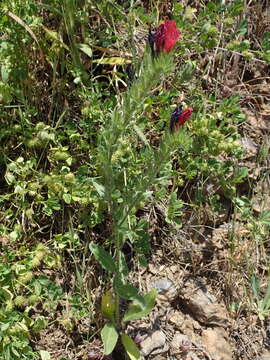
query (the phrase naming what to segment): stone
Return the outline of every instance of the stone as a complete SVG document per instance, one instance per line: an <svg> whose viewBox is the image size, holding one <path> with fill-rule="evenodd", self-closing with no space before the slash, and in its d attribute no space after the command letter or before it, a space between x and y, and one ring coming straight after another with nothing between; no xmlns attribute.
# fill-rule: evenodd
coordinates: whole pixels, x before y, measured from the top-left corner
<svg viewBox="0 0 270 360"><path fill-rule="evenodd" d="M171 354L173 355L179 353L183 354L183 355L188 353L191 349L192 347L192 343L189 338L185 335L180 333L176 333L173 338L170 344L171 350Z"/></svg>
<svg viewBox="0 0 270 360"><path fill-rule="evenodd" d="M166 278L162 278L154 282L153 286L158 292L162 293L166 292L173 286L174 286L173 282Z"/></svg>
<svg viewBox="0 0 270 360"><path fill-rule="evenodd" d="M232 360L233 358L233 354L231 346L227 340L226 339L226 333L224 329L222 328L208 328L202 332L202 342L206 350L210 355L212 360Z"/></svg>
<svg viewBox="0 0 270 360"><path fill-rule="evenodd" d="M174 310L169 314L168 318L168 322L173 325L177 328L181 328L183 324L185 319L183 314L180 312L176 310Z"/></svg>
<svg viewBox="0 0 270 360"><path fill-rule="evenodd" d="M152 286L159 292L159 299L162 301L170 301L174 300L177 295L178 289L176 285L170 280L167 278L162 278L155 281ZM164 296L164 298L161 297Z"/></svg>
<svg viewBox="0 0 270 360"><path fill-rule="evenodd" d="M270 360L270 351L266 351L268 350L264 351L260 357L259 356L259 360Z"/></svg>
<svg viewBox="0 0 270 360"><path fill-rule="evenodd" d="M140 343L141 351L142 355L145 356L149 355L154 349L164 346L166 341L166 337L164 333L161 331L156 331L153 333Z"/></svg>
<svg viewBox="0 0 270 360"><path fill-rule="evenodd" d="M179 291L179 298L181 302L185 307L192 315L196 320L205 325L226 326L228 322L228 318L226 309L223 305L216 303L215 297L208 292L206 288L202 282L198 281L189 281L184 284Z"/></svg>

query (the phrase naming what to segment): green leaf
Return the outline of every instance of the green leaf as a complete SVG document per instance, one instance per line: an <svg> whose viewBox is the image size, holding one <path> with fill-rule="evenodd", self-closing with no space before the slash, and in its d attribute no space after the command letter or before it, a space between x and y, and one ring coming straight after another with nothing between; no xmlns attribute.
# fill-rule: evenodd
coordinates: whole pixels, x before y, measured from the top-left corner
<svg viewBox="0 0 270 360"><path fill-rule="evenodd" d="M51 355L49 354L50 353L44 350L40 350L39 352L40 354L41 360L49 360L51 359Z"/></svg>
<svg viewBox="0 0 270 360"><path fill-rule="evenodd" d="M260 290L260 282L258 278L254 275L253 275L251 279L251 285L253 292L254 296L256 297L257 301L259 300Z"/></svg>
<svg viewBox="0 0 270 360"><path fill-rule="evenodd" d="M149 143L146 137L142 131L138 126L134 124L133 127L138 136L143 143L148 147L150 147Z"/></svg>
<svg viewBox="0 0 270 360"><path fill-rule="evenodd" d="M66 204L70 204L71 202L71 195L69 194L63 194L63 200L64 200Z"/></svg>
<svg viewBox="0 0 270 360"><path fill-rule="evenodd" d="M2 286L4 287L0 288L0 293L1 297L3 296L6 301L9 300L11 300L13 298L13 294L12 293L9 289L8 286Z"/></svg>
<svg viewBox="0 0 270 360"><path fill-rule="evenodd" d="M120 273L126 277L128 274L128 269L125 258L124 254L121 251L120 260Z"/></svg>
<svg viewBox="0 0 270 360"><path fill-rule="evenodd" d="M127 311L126 312L123 320L125 321L129 321L138 319L142 318L146 316L151 312L155 305L155 300L157 293L158 292L154 289L153 289L142 298L144 298L145 306L143 307L140 305L135 303L131 304Z"/></svg>
<svg viewBox="0 0 270 360"><path fill-rule="evenodd" d="M126 284L124 283L119 275L116 275L114 279L114 283L115 289L118 295L123 298L129 300L135 300L142 306L144 306L145 305L144 300L144 298L138 294L138 289L135 287L129 284Z"/></svg>
<svg viewBox="0 0 270 360"><path fill-rule="evenodd" d="M110 57L108 58L102 58L93 60L92 62L95 63L107 65L121 65L130 64L132 62L131 60L120 57Z"/></svg>
<svg viewBox="0 0 270 360"><path fill-rule="evenodd" d="M92 179L92 183L99 195L102 197L104 196L105 190L104 186L93 180Z"/></svg>
<svg viewBox="0 0 270 360"><path fill-rule="evenodd" d="M1 74L2 80L4 83L8 83L9 73L7 66L2 65L1 70Z"/></svg>
<svg viewBox="0 0 270 360"><path fill-rule="evenodd" d="M267 311L270 311L270 282L269 280L267 290L263 300L262 306L263 304L263 309Z"/></svg>
<svg viewBox="0 0 270 360"><path fill-rule="evenodd" d="M109 254L103 249L101 247L97 245L92 242L89 246L90 250L93 254L95 258L101 265L104 269L111 272L115 272L117 271L115 263L111 255Z"/></svg>
<svg viewBox="0 0 270 360"><path fill-rule="evenodd" d="M10 326L10 325L9 321L8 323L6 323L2 325L1 326L0 328L1 332L5 332Z"/></svg>
<svg viewBox="0 0 270 360"><path fill-rule="evenodd" d="M142 255L143 256L141 256L138 258L140 266L145 267L149 266L148 265L148 262L146 257Z"/></svg>
<svg viewBox="0 0 270 360"><path fill-rule="evenodd" d="M126 351L128 355L131 360L139 360L141 359L140 352L138 348L134 342L130 337L125 334L121 334L121 339Z"/></svg>
<svg viewBox="0 0 270 360"><path fill-rule="evenodd" d="M116 345L118 338L119 335L115 327L112 323L106 323L101 331L101 337L104 347L104 353L105 355L109 355L112 352Z"/></svg>
<svg viewBox="0 0 270 360"><path fill-rule="evenodd" d="M235 183L240 183L244 181L244 178L246 178L248 174L248 169L247 167L243 167L241 168L235 173L234 178Z"/></svg>
<svg viewBox="0 0 270 360"><path fill-rule="evenodd" d="M243 20L242 20L239 27L236 32L236 33L240 35L244 35L247 31L248 25L248 23L246 19L245 19Z"/></svg>
<svg viewBox="0 0 270 360"><path fill-rule="evenodd" d="M270 225L270 211L268 210L266 210L262 212L260 218L260 223L268 225Z"/></svg>
<svg viewBox="0 0 270 360"><path fill-rule="evenodd" d="M91 58L92 56L92 49L86 44L77 44L78 49L85 53L87 55Z"/></svg>
<svg viewBox="0 0 270 360"><path fill-rule="evenodd" d="M64 48L69 51L69 47L64 43L60 35L55 31L49 29L43 25L42 24L42 28L43 28L50 39L55 41L61 46Z"/></svg>

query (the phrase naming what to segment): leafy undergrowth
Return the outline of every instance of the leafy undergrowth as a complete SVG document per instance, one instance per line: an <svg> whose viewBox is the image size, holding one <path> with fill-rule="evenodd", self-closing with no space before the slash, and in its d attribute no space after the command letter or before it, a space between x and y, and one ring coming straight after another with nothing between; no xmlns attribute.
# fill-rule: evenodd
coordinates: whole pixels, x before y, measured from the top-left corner
<svg viewBox="0 0 270 360"><path fill-rule="evenodd" d="M270 112L269 101L270 19L266 1L254 1L247 5L245 1L222 2L184 1L175 3L138 1L63 1L3 0L0 6L0 63L1 67L0 88L0 321L0 359L72 360L102 358L103 350L100 340L101 333L107 354L120 338L135 360L138 356L132 333L121 320L132 321L151 312L155 293L146 284L145 276L155 267L156 276L166 277L165 268L176 266L175 278L195 277L203 281L227 309L230 324L227 328L227 336L232 347L234 359L254 359L269 347L268 317L270 312L269 257L270 202L269 185L269 130ZM153 57L147 41L149 29L153 32L167 18L174 19L182 34L171 52ZM178 131L170 132L171 113L181 104L184 108L193 108L193 114ZM121 348L119 343L111 358L120 359ZM151 316L144 320L151 327ZM106 341L106 337L114 340L115 344Z"/></svg>

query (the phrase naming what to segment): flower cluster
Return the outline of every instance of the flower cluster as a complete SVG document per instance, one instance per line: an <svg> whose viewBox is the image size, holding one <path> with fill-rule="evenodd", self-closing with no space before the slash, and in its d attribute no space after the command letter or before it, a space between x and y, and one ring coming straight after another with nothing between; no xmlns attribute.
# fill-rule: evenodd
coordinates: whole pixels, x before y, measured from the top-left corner
<svg viewBox="0 0 270 360"><path fill-rule="evenodd" d="M167 53L171 51L174 47L176 43L180 38L181 32L177 29L175 20L166 20L156 29L155 33L149 32L148 41L150 45L153 57L159 56L161 54L165 52ZM172 133L178 131L181 126L191 117L193 109L189 107L183 111L182 106L177 106L173 112L171 117L170 126L170 130Z"/></svg>
<svg viewBox="0 0 270 360"><path fill-rule="evenodd" d="M163 24L160 25L157 29L155 33L149 33L149 35L148 39L152 52L153 55L158 55L163 52L169 52L172 50L176 43L179 39L181 34L179 30L176 26L176 21L174 20L165 20Z"/></svg>
<svg viewBox="0 0 270 360"><path fill-rule="evenodd" d="M191 116L193 110L191 106L184 110L183 111L182 106L177 106L175 110L173 112L171 117L170 126L170 130L171 132L175 132L179 130L179 127L183 125Z"/></svg>

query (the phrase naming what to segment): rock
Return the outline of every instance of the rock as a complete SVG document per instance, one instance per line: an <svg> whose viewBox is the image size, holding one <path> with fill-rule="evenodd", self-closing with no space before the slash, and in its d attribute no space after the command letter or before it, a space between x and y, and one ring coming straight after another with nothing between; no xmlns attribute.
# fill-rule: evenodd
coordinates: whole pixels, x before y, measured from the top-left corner
<svg viewBox="0 0 270 360"><path fill-rule="evenodd" d="M202 334L202 342L204 345L206 350L210 355L212 360L232 360L233 358L233 354L231 346L226 339L226 333L224 329L222 328L210 328L208 329L203 331Z"/></svg>
<svg viewBox="0 0 270 360"><path fill-rule="evenodd" d="M160 279L155 282L154 282L153 286L157 291L162 293L166 292L174 285L173 282L166 278L161 278L163 279Z"/></svg>
<svg viewBox="0 0 270 360"><path fill-rule="evenodd" d="M171 350L171 355L175 355L179 354L186 355L188 354L192 347L192 343L189 338L185 335L180 333L176 333L173 338L170 344Z"/></svg>
<svg viewBox="0 0 270 360"><path fill-rule="evenodd" d="M183 323L185 319L183 314L180 312L176 310L174 310L169 314L168 318L168 322L173 325L177 328L181 328Z"/></svg>
<svg viewBox="0 0 270 360"><path fill-rule="evenodd" d="M264 351L260 357L259 356L259 360L270 360L270 351L266 351L268 350Z"/></svg>
<svg viewBox="0 0 270 360"><path fill-rule="evenodd" d="M166 343L162 348L158 348L152 351L150 355L152 357L156 360L157 355L163 354L168 352L169 348L169 347Z"/></svg>
<svg viewBox="0 0 270 360"><path fill-rule="evenodd" d="M134 341L137 345L144 341L147 336L147 334L144 334L140 332L138 332L135 337L134 340Z"/></svg>
<svg viewBox="0 0 270 360"><path fill-rule="evenodd" d="M161 300L163 295L165 298L162 300L172 301L176 296L178 291L177 287L172 281L167 278L163 278L154 282L153 287L159 292L159 296Z"/></svg>
<svg viewBox="0 0 270 360"><path fill-rule="evenodd" d="M184 321L182 325L181 331L185 333L192 341L196 341L196 329L200 329L201 328L199 323L191 316L188 314L186 314L185 317Z"/></svg>
<svg viewBox="0 0 270 360"><path fill-rule="evenodd" d="M182 304L192 315L195 319L204 324L207 325L226 326L228 322L227 312L225 306L217 303L215 297L209 293L204 285L200 282L196 282L191 280L191 281L185 283L179 290L179 298Z"/></svg>
<svg viewBox="0 0 270 360"><path fill-rule="evenodd" d="M142 355L145 356L149 355L154 349L164 346L166 341L166 337L164 333L161 331L155 331L155 332L151 334L152 335L148 337L140 343L141 351Z"/></svg>

